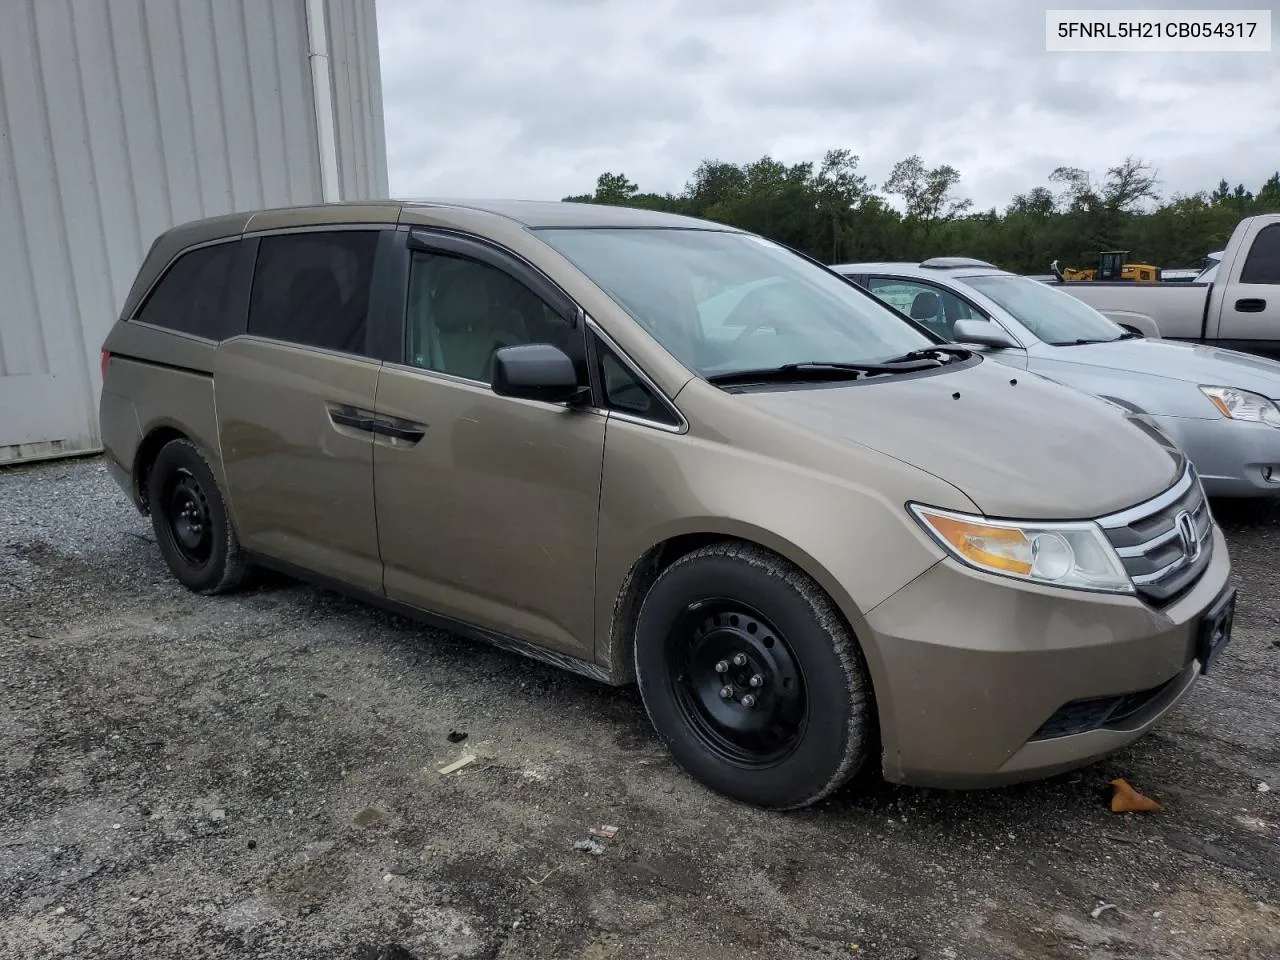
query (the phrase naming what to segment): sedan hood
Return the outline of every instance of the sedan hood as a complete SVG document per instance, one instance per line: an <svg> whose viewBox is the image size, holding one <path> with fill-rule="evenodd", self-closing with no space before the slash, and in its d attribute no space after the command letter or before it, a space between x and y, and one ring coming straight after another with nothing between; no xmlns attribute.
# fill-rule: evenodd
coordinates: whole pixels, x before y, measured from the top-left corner
<svg viewBox="0 0 1280 960"><path fill-rule="evenodd" d="M921 376L876 377L858 383L774 388L743 392L741 399L805 430L843 439L912 465L954 485L986 515L1030 519L1092 518L1126 508L1153 497L1174 483L1183 468L1184 457L1149 427L1113 405L1034 375L986 361Z"/></svg>
<svg viewBox="0 0 1280 960"><path fill-rule="evenodd" d="M1132 339L1128 340L1052 348L1051 358L1056 363L1068 363L1185 381L1200 385L1228 386L1255 392L1272 399L1280 399L1280 362L1217 347L1164 340Z"/></svg>

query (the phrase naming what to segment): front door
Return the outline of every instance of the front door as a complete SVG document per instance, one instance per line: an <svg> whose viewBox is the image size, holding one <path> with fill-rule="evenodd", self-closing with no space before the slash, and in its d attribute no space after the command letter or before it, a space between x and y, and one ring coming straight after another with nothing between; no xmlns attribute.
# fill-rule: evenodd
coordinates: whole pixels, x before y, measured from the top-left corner
<svg viewBox="0 0 1280 960"><path fill-rule="evenodd" d="M905 277L883 276L868 276L866 287L880 299L899 310L947 341L954 341L954 325L960 320L995 321L979 308L943 287ZM1027 353L1019 348L992 347L965 343L966 347L983 354L996 361L1022 369L1027 368Z"/></svg>
<svg viewBox="0 0 1280 960"><path fill-rule="evenodd" d="M437 249L425 241L410 255L403 364L387 364L378 384L377 414L385 426L373 449L378 528L387 597L584 659L593 658L595 549L606 419L601 413L555 404L501 398L489 388L493 353L504 346L538 342L554 343L575 358L585 378L585 328L572 309L529 268L489 246L469 246L455 237Z"/></svg>
<svg viewBox="0 0 1280 960"><path fill-rule="evenodd" d="M1222 346L1248 350L1257 349L1272 354L1280 354L1280 223L1255 225L1252 236L1246 234L1236 253L1234 263L1219 265L1218 278L1223 285L1216 338Z"/></svg>
<svg viewBox="0 0 1280 960"><path fill-rule="evenodd" d="M379 230L308 231L260 238L246 333L223 341L216 354L214 380L219 437L231 511L241 543L247 550L379 594L383 583L373 496L373 433L370 429L381 364L369 357L369 302Z"/></svg>

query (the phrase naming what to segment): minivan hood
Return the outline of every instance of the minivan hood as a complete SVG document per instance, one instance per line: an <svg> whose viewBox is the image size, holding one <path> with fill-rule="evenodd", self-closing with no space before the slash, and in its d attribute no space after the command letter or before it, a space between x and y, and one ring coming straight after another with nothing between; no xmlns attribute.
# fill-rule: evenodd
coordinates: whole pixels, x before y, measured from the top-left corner
<svg viewBox="0 0 1280 960"><path fill-rule="evenodd" d="M1228 386L1255 392L1272 399L1280 399L1280 362L1217 347L1164 340L1134 339L1102 343L1052 347L1048 355L1055 362L1076 364L1191 382L1200 385Z"/></svg>
<svg viewBox="0 0 1280 960"><path fill-rule="evenodd" d="M1124 509L1156 495L1177 481L1185 459L1151 428L1108 403L1035 375L984 361L959 369L945 369L932 375L881 377L856 383L772 388L741 392L740 399L811 432L840 438L910 464L953 484L987 516L1039 519L1091 518Z"/></svg>

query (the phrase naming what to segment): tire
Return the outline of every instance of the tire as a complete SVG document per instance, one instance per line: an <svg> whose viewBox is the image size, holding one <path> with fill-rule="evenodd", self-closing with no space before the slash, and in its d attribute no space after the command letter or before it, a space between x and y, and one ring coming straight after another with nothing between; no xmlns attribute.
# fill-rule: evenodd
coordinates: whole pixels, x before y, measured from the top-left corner
<svg viewBox="0 0 1280 960"><path fill-rule="evenodd" d="M170 441L159 452L151 468L147 484L148 507L160 552L176 579L195 593L209 595L230 592L243 582L248 566L211 468L195 444L185 439Z"/></svg>
<svg viewBox="0 0 1280 960"><path fill-rule="evenodd" d="M724 795L758 807L783 810L810 806L845 784L863 767L876 741L871 687L863 655L831 600L811 579L773 553L750 544L731 542L707 546L678 559L658 577L645 599L637 621L635 659L638 686L649 717L678 764L696 779Z"/></svg>

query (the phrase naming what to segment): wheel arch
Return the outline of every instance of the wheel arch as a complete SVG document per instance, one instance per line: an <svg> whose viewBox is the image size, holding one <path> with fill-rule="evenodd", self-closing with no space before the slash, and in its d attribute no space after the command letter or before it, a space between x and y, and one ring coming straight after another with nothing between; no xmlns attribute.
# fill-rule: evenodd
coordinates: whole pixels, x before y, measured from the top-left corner
<svg viewBox="0 0 1280 960"><path fill-rule="evenodd" d="M746 543L774 554L810 578L831 600L844 626L868 655L855 627L863 615L849 595L825 567L797 545L765 528L750 524L730 523L709 518L664 532L632 564L616 590L605 642L608 647L597 656L598 662L607 667L614 684L627 685L635 683L634 648L636 623L643 600L660 574L682 556L714 543L729 542ZM874 687L876 669L867 657Z"/></svg>
<svg viewBox="0 0 1280 960"><path fill-rule="evenodd" d="M172 422L162 422L153 426L144 436L135 453L132 473L133 495L138 509L145 515L150 514L147 487L151 470L160 451L169 443L175 440L187 440L195 443L190 434Z"/></svg>

